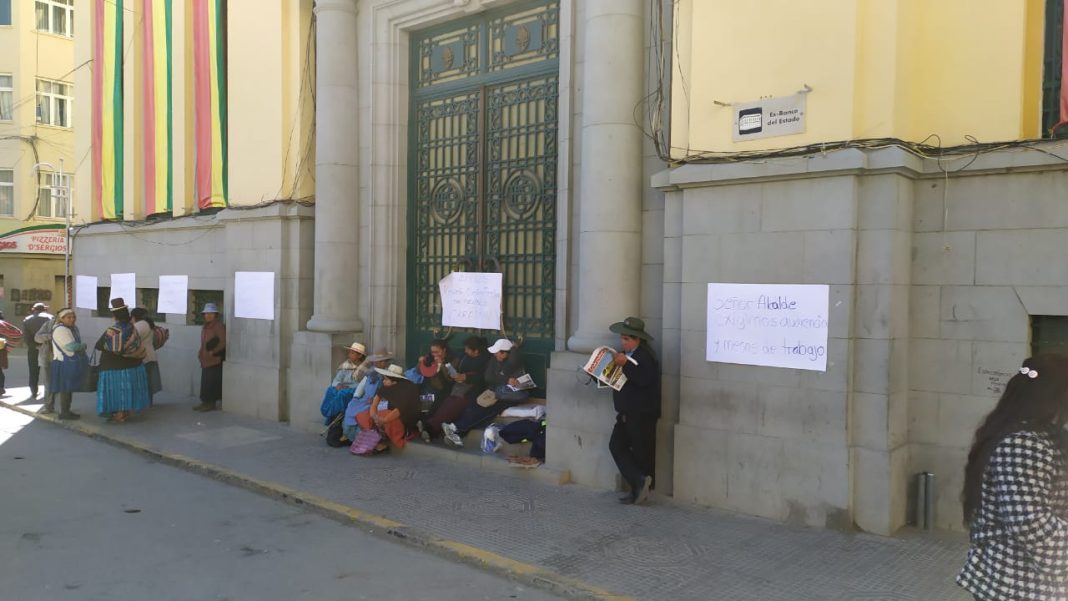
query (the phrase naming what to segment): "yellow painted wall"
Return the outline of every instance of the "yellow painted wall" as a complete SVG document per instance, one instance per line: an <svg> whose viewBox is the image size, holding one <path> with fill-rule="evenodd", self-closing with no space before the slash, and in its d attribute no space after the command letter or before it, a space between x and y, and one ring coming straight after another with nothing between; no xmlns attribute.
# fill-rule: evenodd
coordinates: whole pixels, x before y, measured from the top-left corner
<svg viewBox="0 0 1068 601"><path fill-rule="evenodd" d="M880 137L894 137L918 142L935 133L944 145L968 144L967 135L984 142L1039 137L1044 6L1042 0L686 0L680 0L675 27L675 70L672 86L672 144L675 158L705 151L728 152L784 148L814 143ZM807 121L805 133L736 143L731 140L732 110L712 102L746 102L769 96L787 96L804 84L814 88L807 98Z"/></svg>
<svg viewBox="0 0 1068 601"><path fill-rule="evenodd" d="M36 79L43 78L74 85L74 42L72 38L37 31L33 3L16 1L12 3L12 25L0 27L0 72L14 77L14 112L12 121L0 123L0 154L0 168L14 169L15 199L15 217L0 217L0 233L31 226L62 222L58 219L36 217L34 212L37 195L37 174L33 168L35 163L49 163L58 168L62 159L67 174L73 172L76 162L74 147L77 116L72 114L72 129L40 125L36 121ZM75 86L72 92L75 110L80 100L88 100L88 90L82 90Z"/></svg>
<svg viewBox="0 0 1068 601"><path fill-rule="evenodd" d="M307 156L313 146L313 124L306 118L314 113L308 88L301 101L301 79L304 74L305 83L313 81L314 62L307 58L311 2L306 0L229 0L230 15L241 14L242 19L231 18L228 23L229 103L229 140L230 200L232 205L249 205L280 198L298 198L311 195L311 178L307 176L307 168L314 162L306 160L301 166L306 173L295 188L301 156Z"/></svg>

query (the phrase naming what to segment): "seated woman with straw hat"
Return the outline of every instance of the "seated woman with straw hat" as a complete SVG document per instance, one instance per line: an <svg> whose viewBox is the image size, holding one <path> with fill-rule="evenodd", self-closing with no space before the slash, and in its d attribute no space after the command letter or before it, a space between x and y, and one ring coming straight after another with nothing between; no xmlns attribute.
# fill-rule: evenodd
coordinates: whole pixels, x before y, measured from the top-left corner
<svg viewBox="0 0 1068 601"><path fill-rule="evenodd" d="M330 385L325 391L320 410L325 420L325 424L329 425L338 415L342 413L352 397L357 383L362 375L362 366L366 358L366 348L360 342L354 342L346 348L348 357L338 367L337 371Z"/></svg>
<svg viewBox="0 0 1068 601"><path fill-rule="evenodd" d="M404 375L404 370L400 365L393 364L385 369L376 367L375 371L383 376L381 386L371 402L369 409L358 414L356 418L360 428L366 430L377 429L382 432L395 447L400 448L405 446L409 433L415 432L416 424L420 416L419 387ZM383 440L375 449L375 453L384 451L388 448ZM388 402L388 409L383 409L383 401Z"/></svg>
<svg viewBox="0 0 1068 601"><path fill-rule="evenodd" d="M381 349L367 358L363 367L365 373L358 381L353 394L345 409L342 420L343 436L342 440L351 441L355 439L360 428L356 418L359 413L369 410L371 402L380 388L383 376L373 368L387 368L393 355L390 351Z"/></svg>

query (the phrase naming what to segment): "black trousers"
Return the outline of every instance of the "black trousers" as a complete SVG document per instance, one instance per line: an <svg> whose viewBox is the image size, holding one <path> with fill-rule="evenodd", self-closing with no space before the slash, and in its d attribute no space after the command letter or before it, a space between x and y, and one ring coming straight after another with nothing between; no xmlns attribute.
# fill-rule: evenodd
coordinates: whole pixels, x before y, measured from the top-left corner
<svg viewBox="0 0 1068 601"><path fill-rule="evenodd" d="M485 426L490 423L507 408L520 404L523 401L514 401L498 400L495 404L489 407L483 407L474 402L469 404L462 415L454 422L458 435L462 438L472 429Z"/></svg>
<svg viewBox="0 0 1068 601"><path fill-rule="evenodd" d="M635 491L640 487L645 476L655 476L656 425L658 417L633 412L632 414L617 414L616 423L612 432L609 445L611 454L622 476Z"/></svg>
<svg viewBox="0 0 1068 601"><path fill-rule="evenodd" d="M212 403L222 400L223 388L223 364L202 369L200 396L202 403Z"/></svg>
<svg viewBox="0 0 1068 601"><path fill-rule="evenodd" d="M27 348L27 356L29 372L29 387L32 393L36 396L39 386L40 371L41 371L39 363L39 348Z"/></svg>

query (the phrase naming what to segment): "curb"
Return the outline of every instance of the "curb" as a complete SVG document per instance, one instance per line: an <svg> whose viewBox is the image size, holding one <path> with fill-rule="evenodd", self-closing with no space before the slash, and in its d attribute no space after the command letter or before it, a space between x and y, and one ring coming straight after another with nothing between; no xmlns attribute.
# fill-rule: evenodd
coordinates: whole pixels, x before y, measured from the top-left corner
<svg viewBox="0 0 1068 601"><path fill-rule="evenodd" d="M615 593L534 565L522 562L457 541L437 537L414 527L310 494L273 482L255 478L221 467L178 454L168 453L150 446L106 432L97 426L75 421L61 421L50 415L40 415L25 408L0 401L0 408L7 409L154 459L166 464L262 495L266 497L304 508L341 523L358 527L373 535L432 552L444 558L478 568L514 581L573 599L597 601L634 601L633 597Z"/></svg>

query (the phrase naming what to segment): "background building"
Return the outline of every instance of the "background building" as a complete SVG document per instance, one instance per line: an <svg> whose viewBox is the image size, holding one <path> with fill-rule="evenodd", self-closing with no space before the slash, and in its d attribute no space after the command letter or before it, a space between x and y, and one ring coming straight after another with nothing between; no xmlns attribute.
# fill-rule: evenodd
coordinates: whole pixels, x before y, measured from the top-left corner
<svg viewBox="0 0 1068 601"><path fill-rule="evenodd" d="M343 345L355 339L413 360L440 331L436 282L453 269L500 271L505 281L505 333L522 341L549 403L548 465L589 486L616 486L608 439L615 418L610 398L575 373L593 347L615 341L607 326L631 314L645 319L663 356L664 414L658 430L657 489L682 500L807 524L892 532L906 522L909 474L926 470L937 474L937 525L959 528L959 478L970 433L1024 355L1058 342L1068 311L1068 274L1055 259L1068 234L1063 198L1068 181L1059 143L1039 141L1056 118L1062 13L1060 0L887 1L393 0L174 0L170 3L96 0L77 14L77 28L99 33L76 41L79 64L95 54L100 66L74 80L78 89L100 90L74 114L94 126L78 132L78 152L92 151L75 178L77 195L93 199L93 224L76 236L77 273L100 277L102 309L110 273L138 273L138 303L152 308L158 275L189 274L191 310L206 300L222 301L230 338L225 373L225 409L285 421L307 431L322 427L317 405ZM705 362L705 288L710 282L828 284L831 290L829 362L826 373ZM161 356L166 389L196 392L196 315L166 316L173 338ZM232 308L234 271L276 272L275 321L235 319ZM771 97L799 111L777 130L754 132L738 109ZM467 332L450 332L457 347Z"/></svg>
<svg viewBox="0 0 1068 601"><path fill-rule="evenodd" d="M0 289L0 308L9 319L26 314L34 302L44 302L53 306L64 305L65 244L64 225L67 201L62 192L70 184L75 167L73 110L77 99L73 82L75 72L73 0L0 1ZM39 172L34 170L35 163L49 163L55 170L46 166ZM62 162L67 174L62 178L58 172Z"/></svg>

